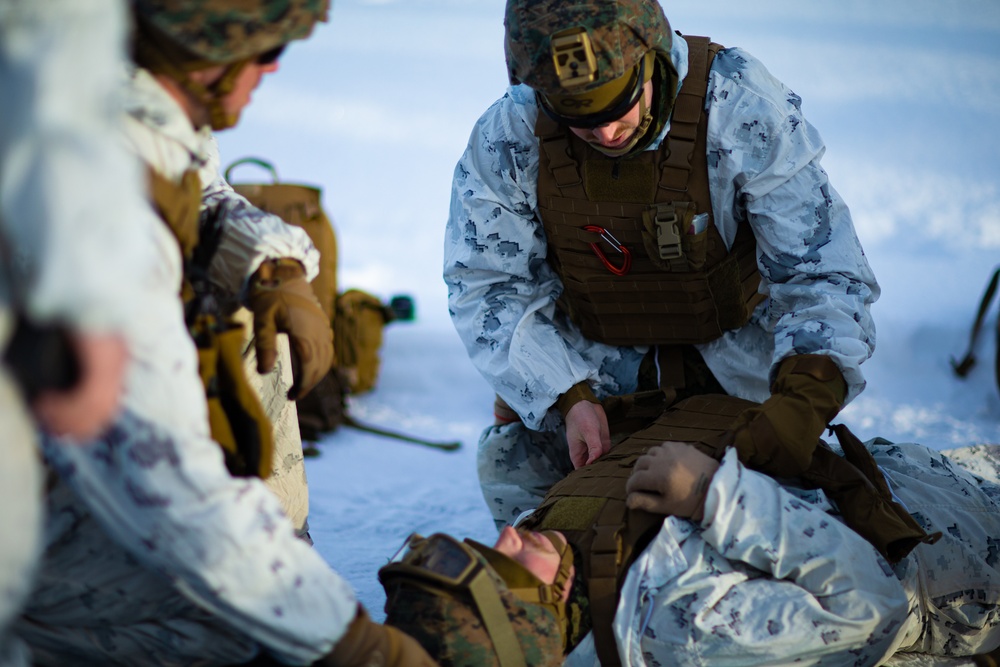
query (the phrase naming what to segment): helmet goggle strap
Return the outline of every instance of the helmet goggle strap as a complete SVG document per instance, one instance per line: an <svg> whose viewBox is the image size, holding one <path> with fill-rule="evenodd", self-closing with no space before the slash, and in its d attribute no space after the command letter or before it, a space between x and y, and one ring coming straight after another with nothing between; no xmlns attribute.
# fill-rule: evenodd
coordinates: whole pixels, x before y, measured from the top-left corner
<svg viewBox="0 0 1000 667"><path fill-rule="evenodd" d="M470 547L447 535L438 533L426 538L414 533L407 540L390 562L379 571L379 578L383 586L392 581L399 581L438 596L451 597L451 593L467 593L473 600L478 613L489 636L501 667L526 667L524 655L498 591L486 568Z"/></svg>
<svg viewBox="0 0 1000 667"><path fill-rule="evenodd" d="M213 130L227 129L236 125L239 118L239 113L233 114L227 112L224 107L224 98L233 91L237 80L244 68L257 59L251 58L238 61L229 65L218 80L206 89L208 96L203 99L208 109L210 117L210 124Z"/></svg>
<svg viewBox="0 0 1000 667"><path fill-rule="evenodd" d="M220 130L230 128L238 122L238 114L229 114L224 109L223 100L234 88L239 75L246 66L259 58L249 58L227 64L220 78L208 87L191 79L191 72L219 65L220 64L197 59L187 54L156 29L142 21L139 24L139 35L135 45L137 62L154 73L168 76L208 111L210 124L213 130ZM274 59L281 55L279 50Z"/></svg>
<svg viewBox="0 0 1000 667"><path fill-rule="evenodd" d="M625 115L643 99L644 85L652 76L655 53L650 50L628 73L597 88L586 92L566 94L545 94L536 90L536 98L546 114L558 123L572 127L590 129L618 120Z"/></svg>
<svg viewBox="0 0 1000 667"><path fill-rule="evenodd" d="M549 610L557 620L565 643L569 633L569 617L566 607L566 593L573 582L571 578L574 565L574 558L571 546L553 531L544 531L540 534L544 536L559 550L560 563L554 581L550 584L544 582L521 565L509 557L495 549L469 539L465 541L484 556L489 564L502 578L511 592L519 599L524 602L541 605Z"/></svg>

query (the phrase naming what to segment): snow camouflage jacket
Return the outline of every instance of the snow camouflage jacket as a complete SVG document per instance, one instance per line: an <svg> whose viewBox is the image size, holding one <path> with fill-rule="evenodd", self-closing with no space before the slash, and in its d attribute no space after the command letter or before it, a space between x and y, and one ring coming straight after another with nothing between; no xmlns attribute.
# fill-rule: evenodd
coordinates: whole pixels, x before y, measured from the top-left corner
<svg viewBox="0 0 1000 667"><path fill-rule="evenodd" d="M896 651L959 656L988 650L1000 643L1000 563L996 536L1000 528L1000 468L994 468L991 482L969 473L938 452L916 444L894 444L879 438L866 443L898 497L928 531L941 530L946 535L934 545L921 545L892 569L865 540L839 522L823 492L784 488L771 478L743 467L730 449L709 488L701 524L674 517L665 518L662 529L628 571L613 626L623 667L641 667L665 664L688 666L876 665ZM599 667L590 635L568 656L565 667Z"/></svg>
<svg viewBox="0 0 1000 667"><path fill-rule="evenodd" d="M725 242L731 247L738 224L750 223L757 238L762 287L770 297L754 311L748 324L698 348L727 393L757 402L769 397L769 373L786 356L808 353L828 354L838 363L848 384L848 402L865 388L860 366L874 350L875 332L869 308L881 293L854 230L850 214L819 163L826 148L817 132L803 117L799 98L770 74L759 61L738 48L720 50L712 65L707 99L709 177L715 221ZM638 367L646 348L609 346L585 339L555 306L563 285L546 261L546 241L537 210L538 144L533 132L538 111L531 88L515 85L480 117L455 171L444 255L444 274L453 322L475 366L531 429L550 430L560 423L558 412L549 409L561 394L578 382L587 381L599 397L634 392ZM687 72L687 43L676 36L670 55L682 81ZM650 149L658 147L669 126Z"/></svg>
<svg viewBox="0 0 1000 667"><path fill-rule="evenodd" d="M353 618L358 604L350 586L309 546L297 538L276 497L256 478L232 478L225 467L220 447L210 439L205 403L194 346L185 327L180 303L181 257L174 236L150 207L134 223L155 241L160 254L133 278L147 297L128 338L132 354L123 416L103 439L89 447L62 447L52 440L42 443L50 466L59 473L59 482L48 495L45 557L17 634L31 646L36 665L105 665L171 664L231 665L250 660L262 645L289 664L309 664L330 650ZM128 140L149 165L175 180L189 168L201 168L204 183L213 183L214 145L209 132L195 132L182 111L148 74L140 70L132 81ZM311 245L271 216L239 216L250 206L218 180L209 204L229 207L223 241L229 247L214 275L236 289L266 256L290 256L304 261L311 278L317 268Z"/></svg>
<svg viewBox="0 0 1000 667"><path fill-rule="evenodd" d="M14 305L40 321L57 320L77 332L97 333L122 332L146 298L131 278L154 260L153 248L133 221L146 209L137 161L117 143L120 119L114 105L124 47L127 20L125 3L118 0L56 0L42 3L29 0L0 0L0 240L0 349L6 348ZM44 473L39 460L34 423L5 367L0 370L0 437L3 451L0 476L0 666L13 667L30 666L31 659L23 643L7 631L27 599L41 550Z"/></svg>

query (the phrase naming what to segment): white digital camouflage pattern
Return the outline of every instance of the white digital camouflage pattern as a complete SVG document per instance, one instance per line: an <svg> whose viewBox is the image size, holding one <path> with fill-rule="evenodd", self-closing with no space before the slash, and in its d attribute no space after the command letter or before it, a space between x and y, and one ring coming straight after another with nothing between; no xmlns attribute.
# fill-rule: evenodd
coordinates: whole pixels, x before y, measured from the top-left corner
<svg viewBox="0 0 1000 667"><path fill-rule="evenodd" d="M0 350L5 347L13 326L12 303L41 321L57 319L77 331L99 333L119 331L134 316L144 296L130 278L152 260L152 248L132 221L145 206L137 163L115 140L120 111L116 106L119 72L124 55L126 23L125 3L120 0L0 0L0 275ZM33 423L7 373L0 368L0 619L0 666L26 667L31 661L23 642L6 631L29 593L42 541L42 475Z"/></svg>
<svg viewBox="0 0 1000 667"><path fill-rule="evenodd" d="M16 632L31 644L38 665L232 664L251 658L262 644L288 664L308 664L330 650L355 614L357 601L349 585L311 548L297 537L278 500L259 479L233 479L225 468L221 448L210 439L205 402L194 347L185 327L179 297L182 271L179 249L170 232L149 206L133 223L157 239L158 259L132 278L147 295L139 318L128 334L133 356L127 380L126 412L104 439L92 446L69 448L45 441L43 450L60 478L49 497L51 515L46 531L47 547L38 584ZM208 133L194 133L180 109L141 71L134 82L146 106L133 107L127 133L136 151L157 171L177 179L187 168L207 166L214 145ZM236 245L272 256L309 257L289 251L293 243L251 239L254 222L226 219L226 240L247 238ZM243 272L251 271L264 259L247 255L242 258ZM230 275L227 284L240 286L246 276Z"/></svg>
<svg viewBox="0 0 1000 667"><path fill-rule="evenodd" d="M489 426L480 436L477 453L477 470L481 490L498 530L509 524L513 524L523 512L538 507L549 489L573 470L563 428L552 431L530 431L521 421L507 424Z"/></svg>
<svg viewBox="0 0 1000 667"><path fill-rule="evenodd" d="M962 656L990 650L1000 644L1000 554L995 536L1000 535L1000 488L956 466L939 453L916 444L894 444L878 439L867 443L898 497L927 529L946 533L936 545L921 545L894 569L863 539L838 521L822 491L787 490L770 478L744 468L730 450L709 488L702 524L669 516L657 537L629 569L616 615L614 626L624 667L671 665L751 667L755 665L877 665L895 651ZM595 667L597 662L589 636L568 658L566 667ZM939 661L924 655L912 661L900 660L895 664L952 665L963 661Z"/></svg>
<svg viewBox="0 0 1000 667"><path fill-rule="evenodd" d="M166 175L178 179L184 164L198 168L203 186L203 209L216 210L223 223L223 235L210 268L210 278L232 302L244 297L248 279L266 258L285 257L296 259L303 263L309 281L318 273L319 254L304 231L286 224L278 217L260 210L236 193L220 175L220 159L217 144L208 129L193 133L187 117L177 115L177 105L145 70L135 71L130 81L127 103L131 119L130 138L138 153L156 156ZM290 374L290 351L285 336L279 338L279 355L274 370L263 376L257 374L254 353L244 354L244 364L250 384L254 387L274 428L276 460L267 484L279 497L298 530L305 530L308 511L308 493L295 404L285 399L293 381ZM252 341L251 315L244 310L241 321L245 323L245 347Z"/></svg>
<svg viewBox="0 0 1000 667"><path fill-rule="evenodd" d="M869 310L880 292L855 233L849 212L819 164L826 146L801 113L800 99L743 50L728 48L715 57L709 84L708 162L714 217L724 239L731 245L738 224L749 221L757 238L763 290L769 295L746 326L698 348L727 393L756 401L768 398L769 374L775 363L789 355L811 353L830 354L846 376L849 401L865 387L859 366L874 349L875 333ZM538 144L532 130L538 112L531 89L517 85L488 109L474 127L467 149L456 167L445 244L444 270L453 322L475 366L532 430L557 428L561 418L551 407L559 396L577 382L587 381L599 397L633 391L643 348L605 346L585 339L554 307L563 285L546 262L546 239L537 211ZM687 72L687 44L675 37L671 56L682 78Z"/></svg>
<svg viewBox="0 0 1000 667"><path fill-rule="evenodd" d="M120 73L124 56L125 4L119 0L54 0L40 4L31 0L0 0L0 150L0 226L12 257L0 256L0 303L16 299L19 306L40 321L58 319L80 330L98 332L120 329L134 318L143 293L128 278L151 263L154 249L132 221L145 207L142 171L117 140L120 115Z"/></svg>

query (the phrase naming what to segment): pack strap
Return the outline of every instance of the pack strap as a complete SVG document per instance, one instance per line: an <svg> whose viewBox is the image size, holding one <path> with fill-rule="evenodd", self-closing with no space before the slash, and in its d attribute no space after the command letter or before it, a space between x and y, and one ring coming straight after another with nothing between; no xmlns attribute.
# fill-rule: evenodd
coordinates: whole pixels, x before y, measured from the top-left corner
<svg viewBox="0 0 1000 667"><path fill-rule="evenodd" d="M623 531L627 509L624 501L612 497L605 504L593 526L594 538L591 544L590 576L587 582L591 613L594 623L592 629L596 652L602 667L613 667L621 664L613 631L613 624L618 602L618 574L623 556Z"/></svg>
<svg viewBox="0 0 1000 667"><path fill-rule="evenodd" d="M1000 266L994 272L988 283L980 302L977 314L971 329L967 351L960 361L952 357L951 364L956 375L961 378L965 378L977 362L974 350L983 322L996 292L1000 278ZM998 350L997 363L997 373L998 383L1000 383L1000 350ZM998 342L1000 342L1000 329L998 329Z"/></svg>
<svg viewBox="0 0 1000 667"><path fill-rule="evenodd" d="M268 171L272 178L272 182L275 184L279 183L279 178L275 167L269 162L260 158L254 157L246 157L237 160L230 164L226 169L224 173L224 177L227 182L231 181L231 173L235 167L245 164L252 164L260 167Z"/></svg>

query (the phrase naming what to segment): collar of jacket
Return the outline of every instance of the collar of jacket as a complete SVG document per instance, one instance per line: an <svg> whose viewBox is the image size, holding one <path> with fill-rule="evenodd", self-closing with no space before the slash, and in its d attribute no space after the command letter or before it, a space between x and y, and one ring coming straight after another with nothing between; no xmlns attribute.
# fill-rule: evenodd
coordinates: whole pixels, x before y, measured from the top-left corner
<svg viewBox="0 0 1000 667"><path fill-rule="evenodd" d="M150 72L142 68L133 68L129 75L125 89L124 108L129 117L159 139L169 141L187 153L186 159L177 158L177 164L157 164L151 165L165 175L172 177L174 171L182 172L190 168L201 169L209 162L212 151L213 138L211 128L207 125L195 129L183 108L156 80Z"/></svg>

